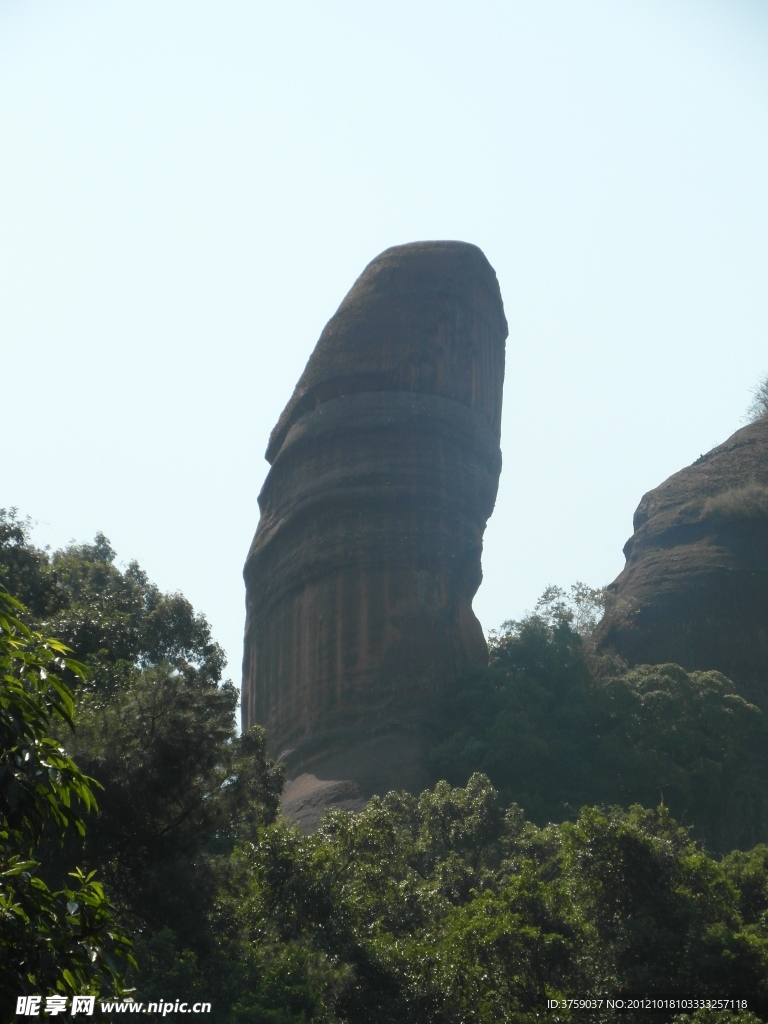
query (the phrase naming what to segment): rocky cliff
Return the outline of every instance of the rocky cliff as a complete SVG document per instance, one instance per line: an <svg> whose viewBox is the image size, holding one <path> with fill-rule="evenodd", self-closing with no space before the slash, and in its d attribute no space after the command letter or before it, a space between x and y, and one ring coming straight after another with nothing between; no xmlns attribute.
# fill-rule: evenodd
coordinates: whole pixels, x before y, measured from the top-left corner
<svg viewBox="0 0 768 1024"><path fill-rule="evenodd" d="M632 664L675 662L689 670L716 669L733 679L740 691L768 711L768 419L746 427L644 496L634 515L634 532L624 549L627 560L624 570L610 587L606 614L596 633L601 647L615 650Z"/></svg>
<svg viewBox="0 0 768 1024"><path fill-rule="evenodd" d="M273 754L286 756L293 782L285 793L285 805L300 820L330 801L353 807L368 795L397 786L418 789L431 782L418 724L440 686L468 665L488 660L485 641L471 604L481 580L482 534L494 505L501 464L499 440L507 326L495 273L479 248L461 242L423 242L388 249L368 265L322 333L293 394L270 437L266 455L271 467L259 499L261 518L245 566L247 612L242 697L243 729L256 722L266 725Z"/></svg>

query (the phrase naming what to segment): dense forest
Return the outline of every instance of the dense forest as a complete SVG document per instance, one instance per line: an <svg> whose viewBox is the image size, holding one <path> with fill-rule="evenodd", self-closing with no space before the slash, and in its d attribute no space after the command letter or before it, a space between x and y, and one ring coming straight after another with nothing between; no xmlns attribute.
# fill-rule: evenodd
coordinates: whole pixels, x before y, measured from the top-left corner
<svg viewBox="0 0 768 1024"><path fill-rule="evenodd" d="M590 641L601 595L582 586L545 592L533 614L491 636L491 663L448 689L428 737L437 785L421 794L391 793L357 814L331 808L316 834L307 837L278 814L283 769L268 758L263 730L236 733L237 689L223 678L224 657L205 620L180 594L162 594L135 562L121 569L106 538L53 553L33 545L28 521L0 512L0 739L0 988L4 1019L13 1020L18 996L50 996L96 995L99 1001L211 1003L207 1020L237 1024L353 1024L648 1020L648 1010L610 1010L607 998L629 1000L633 994L745 1000L747 1007L659 1012L651 1019L743 1024L768 1018L768 732L762 711L741 698L723 675L664 665L633 668L595 652ZM101 1020L123 1020L127 1013L96 1008Z"/></svg>

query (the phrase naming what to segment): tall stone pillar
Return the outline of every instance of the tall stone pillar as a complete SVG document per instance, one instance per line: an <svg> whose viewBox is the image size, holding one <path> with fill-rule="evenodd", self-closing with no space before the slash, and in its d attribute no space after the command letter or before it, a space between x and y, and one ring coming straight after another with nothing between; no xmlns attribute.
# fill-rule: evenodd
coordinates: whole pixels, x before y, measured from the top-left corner
<svg viewBox="0 0 768 1024"><path fill-rule="evenodd" d="M422 242L388 249L368 265L324 330L295 389L270 438L266 454L271 467L259 499L261 517L245 566L247 603L242 700L243 729L263 723L274 755L286 755L294 773L316 769L334 753L357 750L369 769L360 791L384 791L392 785L416 786L427 779L419 753L418 722L441 687L469 665L487 662L487 647L471 603L481 581L482 537L495 501L501 465L499 442L507 326L495 273L479 248L461 242Z"/></svg>

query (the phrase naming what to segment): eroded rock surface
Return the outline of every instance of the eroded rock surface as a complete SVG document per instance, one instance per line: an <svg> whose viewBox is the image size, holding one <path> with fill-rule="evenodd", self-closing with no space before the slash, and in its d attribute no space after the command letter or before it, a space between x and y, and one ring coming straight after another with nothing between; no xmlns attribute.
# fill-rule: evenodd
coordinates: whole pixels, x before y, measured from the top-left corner
<svg viewBox="0 0 768 1024"><path fill-rule="evenodd" d="M423 242L388 249L368 265L324 330L270 439L266 457L272 465L259 499L261 518L245 567L247 601L242 710L244 729L257 722L266 726L273 754L287 756L291 779L309 775L337 801L361 799L396 786L421 787L431 781L420 737L420 721L440 687L466 666L488 660L484 637L471 605L481 579L482 537L495 501L501 464L499 440L507 326L495 273L478 247L458 242ZM305 801L314 799L306 785L295 793Z"/></svg>
<svg viewBox="0 0 768 1024"><path fill-rule="evenodd" d="M688 670L717 669L732 679L743 695L768 709L768 419L747 426L643 497L634 515L634 533L625 547L626 567L610 588L606 614L596 633L602 647L614 649L632 664L676 662Z"/></svg>

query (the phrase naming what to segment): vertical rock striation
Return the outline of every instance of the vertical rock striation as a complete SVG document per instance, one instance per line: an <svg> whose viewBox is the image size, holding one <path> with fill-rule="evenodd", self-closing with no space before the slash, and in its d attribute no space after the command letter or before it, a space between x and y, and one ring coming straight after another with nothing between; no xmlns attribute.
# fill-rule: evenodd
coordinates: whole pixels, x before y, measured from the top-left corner
<svg viewBox="0 0 768 1024"><path fill-rule="evenodd" d="M596 635L601 647L614 649L632 664L674 662L689 670L716 669L733 679L742 694L768 710L768 418L743 428L694 463L643 496L634 517L634 533L625 546L626 567L610 587L606 612Z"/></svg>
<svg viewBox="0 0 768 1024"><path fill-rule="evenodd" d="M295 772L356 748L358 754L336 771L352 773L361 793L423 782L424 767L406 736L440 682L453 678L465 666L487 660L485 640L471 604L481 580L482 533L494 506L501 464L499 440L507 326L495 273L479 248L461 242L424 242L390 248L370 263L325 328L291 397L270 437L266 455L271 467L259 499L261 518L245 566L247 612L242 703L243 726L265 724L274 754L290 750Z"/></svg>

